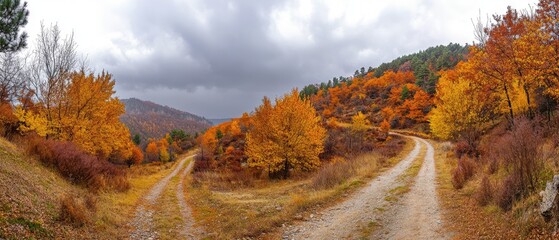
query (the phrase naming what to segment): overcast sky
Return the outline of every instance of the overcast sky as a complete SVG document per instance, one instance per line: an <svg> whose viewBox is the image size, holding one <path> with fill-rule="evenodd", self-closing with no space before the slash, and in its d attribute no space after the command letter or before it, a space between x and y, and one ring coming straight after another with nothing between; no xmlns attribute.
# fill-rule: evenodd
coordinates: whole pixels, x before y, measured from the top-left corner
<svg viewBox="0 0 559 240"><path fill-rule="evenodd" d="M275 97L282 95L294 87L325 81L335 76L348 76L361 67L376 66L383 62L436 45L446 45L451 42L465 44L474 40L471 20L482 14L504 13L508 5L521 10L537 1L469 0L454 1L444 0L389 1L372 0L362 1L310 1L240 0L236 1L216 0L184 0L164 1L142 0L27 0L30 12L29 22L25 29L30 36L29 43L32 48L42 20L46 24L57 23L64 33L74 32L79 52L87 55L91 66L98 71L105 69L114 75L117 95L121 98L134 97L166 105L210 118L235 117L254 110L264 96Z"/></svg>

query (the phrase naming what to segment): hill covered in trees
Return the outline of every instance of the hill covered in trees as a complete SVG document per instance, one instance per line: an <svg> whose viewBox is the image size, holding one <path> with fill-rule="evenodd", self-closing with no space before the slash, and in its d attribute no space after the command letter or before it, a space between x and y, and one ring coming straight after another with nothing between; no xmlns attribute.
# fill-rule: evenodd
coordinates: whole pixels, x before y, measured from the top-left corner
<svg viewBox="0 0 559 240"><path fill-rule="evenodd" d="M125 114L122 115L120 119L130 130L132 135L139 134L143 139L156 138L161 138L165 136L165 134L177 129L183 130L188 133L193 133L202 131L212 125L210 121L202 117L186 112L169 107L160 105L155 103L134 98L120 100L125 104Z"/></svg>
<svg viewBox="0 0 559 240"><path fill-rule="evenodd" d="M324 83L305 86L300 93L300 97L308 97L319 114L326 120L334 120L344 122L350 122L352 117L362 112L371 123L378 125L384 121L393 128L415 128L422 131L428 131L427 116L433 106L433 97L441 72L446 70L453 69L460 61L464 60L468 53L468 46L450 43L449 45L432 47L420 52L400 57L390 62L382 64L376 68L370 67L366 72L364 67L356 71L353 77L336 77Z"/></svg>
<svg viewBox="0 0 559 240"><path fill-rule="evenodd" d="M454 43L449 43L447 46L441 45L428 48L419 52L399 57L387 63L383 63L376 67L369 66L366 71L364 66L354 72L354 76L343 76L335 77L329 81L305 86L301 92L301 96L308 96L316 94L321 90L339 86L343 83L350 86L354 78L363 78L370 74L377 78L381 77L385 72L390 71L396 72L401 71L405 72L412 71L415 78L415 83L426 91L432 95L435 91L435 87L439 77L438 71L452 68L459 62L464 59L468 52L469 45L464 46Z"/></svg>

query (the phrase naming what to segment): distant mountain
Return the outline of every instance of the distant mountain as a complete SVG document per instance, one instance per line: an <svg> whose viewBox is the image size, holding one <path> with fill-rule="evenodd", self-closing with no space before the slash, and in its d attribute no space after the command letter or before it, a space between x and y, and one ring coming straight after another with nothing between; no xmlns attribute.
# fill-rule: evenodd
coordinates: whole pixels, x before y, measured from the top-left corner
<svg viewBox="0 0 559 240"><path fill-rule="evenodd" d="M160 138L172 130L177 129L181 129L188 133L193 133L202 131L212 125L210 121L202 117L186 112L175 109L167 106L163 106L155 103L134 98L120 100L125 104L126 113L121 116L121 120L130 130L131 134L140 134L143 139L154 138Z"/></svg>
<svg viewBox="0 0 559 240"><path fill-rule="evenodd" d="M212 124L212 125L216 126L214 125L218 125L224 122L227 122L233 120L230 118L224 118L220 119L209 119L209 120Z"/></svg>

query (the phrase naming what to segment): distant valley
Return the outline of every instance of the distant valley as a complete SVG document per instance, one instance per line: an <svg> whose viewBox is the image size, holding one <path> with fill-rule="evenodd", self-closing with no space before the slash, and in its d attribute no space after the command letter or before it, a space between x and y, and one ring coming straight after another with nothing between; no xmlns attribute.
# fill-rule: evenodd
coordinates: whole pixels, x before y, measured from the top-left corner
<svg viewBox="0 0 559 240"><path fill-rule="evenodd" d="M212 125L211 121L202 117L166 106L163 106L150 101L145 101L134 98L120 100L125 104L126 113L121 116L121 121L129 128L132 135L139 134L143 139L156 138L161 138L167 133L175 129L183 130L188 133L200 132L208 128Z"/></svg>

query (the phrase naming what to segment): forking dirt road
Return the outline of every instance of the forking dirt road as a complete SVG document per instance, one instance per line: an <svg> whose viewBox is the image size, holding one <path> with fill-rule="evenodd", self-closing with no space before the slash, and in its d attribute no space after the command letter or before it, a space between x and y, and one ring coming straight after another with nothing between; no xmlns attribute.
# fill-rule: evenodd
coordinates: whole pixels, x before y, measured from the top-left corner
<svg viewBox="0 0 559 240"><path fill-rule="evenodd" d="M435 154L433 146L426 140L411 136L403 136L413 140L415 145L412 151L395 166L373 179L364 187L353 194L345 201L323 210L314 217L306 221L299 222L292 226L287 226L283 234L283 239L362 239L366 238L375 239L447 239L452 237L442 231L442 222L436 190ZM191 156L182 159L172 172L155 185L144 198L145 202L136 209L136 216L131 224L133 230L130 234L130 239L158 239L158 234L152 229L154 212L149 208L156 203L163 190L169 183L171 179L181 173L177 195L179 202L178 210L180 210L184 223L181 239L198 239L203 230L193 228L194 222L191 215L191 211L181 195L184 177L191 170L193 160L185 168L184 165ZM403 177L408 169L413 165L414 161L421 157L422 164L418 174L410 181ZM386 197L392 195L391 191L408 184L410 191L405 193L395 201Z"/></svg>

